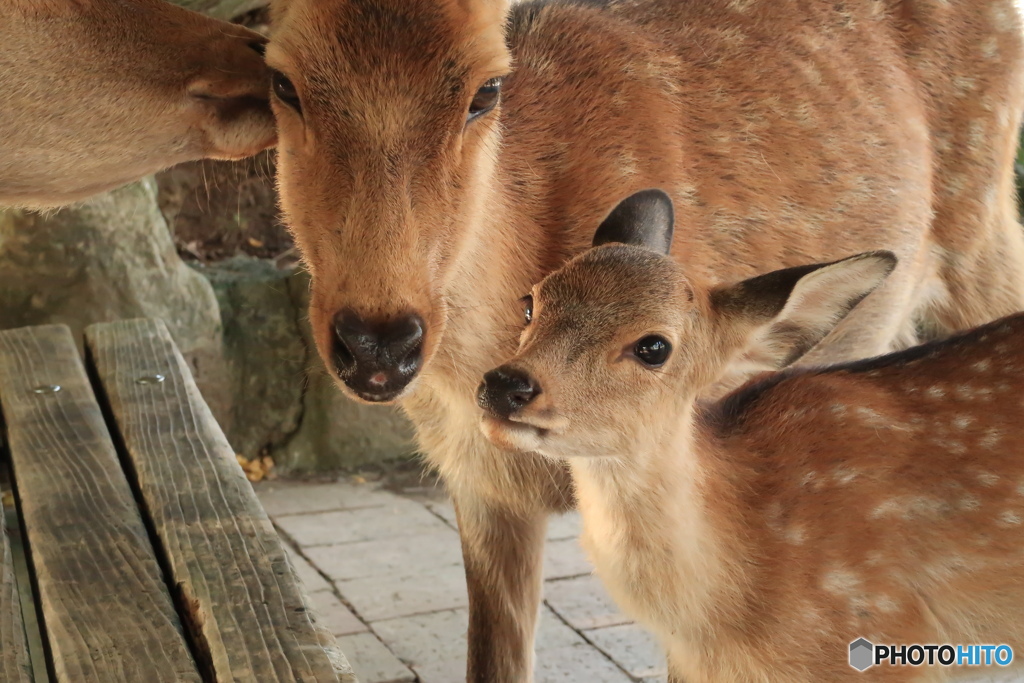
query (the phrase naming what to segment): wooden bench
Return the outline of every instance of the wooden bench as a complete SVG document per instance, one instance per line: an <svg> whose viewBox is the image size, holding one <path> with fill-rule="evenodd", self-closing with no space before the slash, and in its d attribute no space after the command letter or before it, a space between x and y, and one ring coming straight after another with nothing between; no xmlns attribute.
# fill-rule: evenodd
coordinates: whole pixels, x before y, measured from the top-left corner
<svg viewBox="0 0 1024 683"><path fill-rule="evenodd" d="M86 365L82 361L68 327L56 325L0 331L0 402L6 434L6 454L0 461L0 486L13 488L15 506L7 506L12 543L0 532L0 682L57 681L71 683L249 682L264 683L303 681L354 683L356 679L330 633L318 624L282 544L162 322L134 320L92 326L86 330Z"/></svg>

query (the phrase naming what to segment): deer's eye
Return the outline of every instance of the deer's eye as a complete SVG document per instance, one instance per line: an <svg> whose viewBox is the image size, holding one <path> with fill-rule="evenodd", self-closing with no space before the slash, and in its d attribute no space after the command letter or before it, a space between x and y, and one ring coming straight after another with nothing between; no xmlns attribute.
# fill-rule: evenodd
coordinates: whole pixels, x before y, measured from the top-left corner
<svg viewBox="0 0 1024 683"><path fill-rule="evenodd" d="M477 92L474 96L470 104L467 115L467 122L472 120L492 110L496 105L499 99L502 82L501 77L488 80Z"/></svg>
<svg viewBox="0 0 1024 683"><path fill-rule="evenodd" d="M532 322L533 316L533 297L530 295L526 295L519 300L523 303L524 318L525 324L528 325Z"/></svg>
<svg viewBox="0 0 1024 683"><path fill-rule="evenodd" d="M671 345L667 340L660 336L656 335L649 335L639 340L635 345L633 350L634 354L644 365L654 368L659 367L667 361L671 353Z"/></svg>
<svg viewBox="0 0 1024 683"><path fill-rule="evenodd" d="M301 113L301 103L296 89L291 80L282 73L276 70L272 72L272 89L276 97L285 104L291 107L297 112Z"/></svg>

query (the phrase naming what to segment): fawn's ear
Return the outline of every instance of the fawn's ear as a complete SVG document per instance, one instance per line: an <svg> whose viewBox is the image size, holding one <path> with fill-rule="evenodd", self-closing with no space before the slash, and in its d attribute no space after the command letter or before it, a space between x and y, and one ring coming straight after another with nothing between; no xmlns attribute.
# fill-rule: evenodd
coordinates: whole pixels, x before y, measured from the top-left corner
<svg viewBox="0 0 1024 683"><path fill-rule="evenodd" d="M621 201L604 220L598 228L594 236L592 245L596 247L608 243L620 243L647 248L663 254L668 254L672 241L674 217L672 201L665 192L657 189L650 189L638 192Z"/></svg>
<svg viewBox="0 0 1024 683"><path fill-rule="evenodd" d="M859 254L836 262L788 268L749 279L736 284L712 289L711 302L718 325L730 328L732 339L738 332L743 352L742 361L761 370L781 368L799 359L832 331L858 303L880 285L897 265L896 256L887 250Z"/></svg>

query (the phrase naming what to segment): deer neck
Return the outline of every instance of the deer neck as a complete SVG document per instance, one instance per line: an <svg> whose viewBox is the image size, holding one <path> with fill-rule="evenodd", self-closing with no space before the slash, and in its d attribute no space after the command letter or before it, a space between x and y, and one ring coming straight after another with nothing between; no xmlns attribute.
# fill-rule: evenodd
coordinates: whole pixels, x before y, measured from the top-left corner
<svg viewBox="0 0 1024 683"><path fill-rule="evenodd" d="M583 520L583 543L613 596L639 619L646 622L658 632L668 631L698 640L707 628L721 601L734 592L737 582L734 544L727 536L728 531L714 512L721 499L736 495L726 483L732 478L719 475L715 444L697 424L693 408L688 410L667 441L617 458L572 459L571 464L579 507Z"/></svg>
<svg viewBox="0 0 1024 683"><path fill-rule="evenodd" d="M443 286L444 298L449 310L438 362L427 372L433 383L447 387L462 399L471 401L480 376L515 352L523 323L520 299L537 282L580 248L564 244L566 237L545 227L545 218L551 207L534 198L548 194L547 187L557 170L545 168L543 162L525 157L513 139L497 143L476 171L471 199L464 216L468 228Z"/></svg>

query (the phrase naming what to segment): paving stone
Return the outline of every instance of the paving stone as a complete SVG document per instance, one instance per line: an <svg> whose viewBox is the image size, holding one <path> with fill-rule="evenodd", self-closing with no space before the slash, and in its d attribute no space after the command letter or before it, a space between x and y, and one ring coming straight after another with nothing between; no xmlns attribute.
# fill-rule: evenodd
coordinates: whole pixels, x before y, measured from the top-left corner
<svg viewBox="0 0 1024 683"><path fill-rule="evenodd" d="M254 488L264 508L271 517L387 505L400 497L388 491L378 489L374 484L357 485L343 482L333 483L315 483L283 481L257 483Z"/></svg>
<svg viewBox="0 0 1024 683"><path fill-rule="evenodd" d="M372 622L391 618L458 608L467 606L468 602L464 572L461 566L441 567L431 572L428 577L403 577L377 576L336 583L338 590L364 620Z"/></svg>
<svg viewBox="0 0 1024 683"><path fill-rule="evenodd" d="M332 590L331 584L318 572L316 568L300 555L286 543L284 545L295 569L297 575L301 581L307 593L313 593L324 590Z"/></svg>
<svg viewBox="0 0 1024 683"><path fill-rule="evenodd" d="M463 659L458 661L433 662L422 665L415 665L411 667L418 677L419 683L457 683L466 679L466 665Z"/></svg>
<svg viewBox="0 0 1024 683"><path fill-rule="evenodd" d="M414 667L441 662L453 662L464 668L466 653L466 636L468 625L468 612L465 608L372 622L372 627L381 639L400 659Z"/></svg>
<svg viewBox="0 0 1024 683"><path fill-rule="evenodd" d="M467 648L468 610L460 609L372 622L371 627L385 643L399 658L415 667L438 662L453 662L464 663ZM587 643L582 637L559 619L549 608L543 606L536 641L536 648L538 652L554 648L562 648Z"/></svg>
<svg viewBox="0 0 1024 683"><path fill-rule="evenodd" d="M311 514L282 516L275 519L277 525L300 546L305 547L414 536L430 532L449 531L449 527L419 503L396 497L391 502L383 506L359 509Z"/></svg>
<svg viewBox="0 0 1024 683"><path fill-rule="evenodd" d="M309 595L321 623L335 636L341 636L369 631L369 627L364 623L343 603L337 597L333 592L321 591Z"/></svg>
<svg viewBox="0 0 1024 683"><path fill-rule="evenodd" d="M454 529L458 528L455 510L453 505L450 500L440 500L438 501L429 501L425 503L428 508L437 515L441 517Z"/></svg>
<svg viewBox="0 0 1024 683"><path fill-rule="evenodd" d="M335 545L310 547L306 551L313 563L335 581L355 579L372 576L422 576L430 573L438 567L462 565L462 554L458 533L448 528L414 536Z"/></svg>
<svg viewBox="0 0 1024 683"><path fill-rule="evenodd" d="M578 511L573 510L560 515L552 515L549 519L547 534L548 541L572 538L578 538L581 532L581 521Z"/></svg>
<svg viewBox="0 0 1024 683"><path fill-rule="evenodd" d="M632 683L632 679L597 649L589 646L572 646L543 651L537 658L535 676L535 683Z"/></svg>
<svg viewBox="0 0 1024 683"><path fill-rule="evenodd" d="M536 638L536 650L539 652L551 649L558 649L586 644L584 638L558 617L546 604L541 610L540 622Z"/></svg>
<svg viewBox="0 0 1024 683"><path fill-rule="evenodd" d="M585 636L631 675L637 678L651 678L664 677L668 674L665 656L660 645L653 636L636 624L621 625L584 631Z"/></svg>
<svg viewBox="0 0 1024 683"><path fill-rule="evenodd" d="M570 538L556 541L550 541L546 544L544 559L544 576L546 580L566 578L593 573L593 568L576 538Z"/></svg>
<svg viewBox="0 0 1024 683"><path fill-rule="evenodd" d="M629 618L622 614L607 594L597 577L591 574L583 577L545 582L545 600L555 611L572 626L578 630L606 627L630 622Z"/></svg>
<svg viewBox="0 0 1024 683"><path fill-rule="evenodd" d="M413 672L400 661L371 632L339 637L338 645L349 661L360 683L406 683L416 680Z"/></svg>

